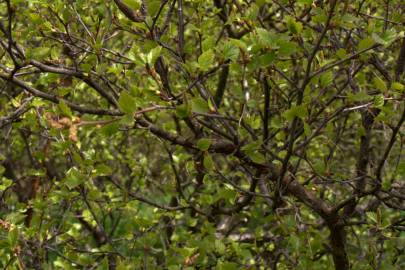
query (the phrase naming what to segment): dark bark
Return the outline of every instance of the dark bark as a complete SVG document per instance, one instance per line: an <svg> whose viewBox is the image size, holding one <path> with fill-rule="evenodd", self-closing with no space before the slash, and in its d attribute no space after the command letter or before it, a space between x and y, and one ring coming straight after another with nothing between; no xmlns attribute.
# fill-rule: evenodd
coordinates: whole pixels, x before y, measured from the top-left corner
<svg viewBox="0 0 405 270"><path fill-rule="evenodd" d="M360 139L360 146L358 158L357 163L356 173L358 179L355 184L355 194L359 195L363 193L365 189L367 172L368 168L370 152L371 129L374 122L374 117L379 113L374 111L365 111L362 116L363 116L363 126L365 134L362 135ZM356 205L356 199L354 196L352 200L349 204L347 204L344 210L346 216L351 216L354 212Z"/></svg>
<svg viewBox="0 0 405 270"><path fill-rule="evenodd" d="M269 126L270 110L270 86L267 81L267 79L265 76L263 79L263 87L265 99L264 102L263 122L263 142L267 143L267 142L269 135L269 129L268 124Z"/></svg>
<svg viewBox="0 0 405 270"><path fill-rule="evenodd" d="M220 107L222 101L226 86L229 73L229 65L227 65L223 67L219 76L219 79L217 89L214 98L215 103L218 108Z"/></svg>
<svg viewBox="0 0 405 270"><path fill-rule="evenodd" d="M120 0L114 0L114 1L117 6L126 17L131 20L135 22L143 22L144 20L144 14L143 16L142 12L133 10L126 5Z"/></svg>
<svg viewBox="0 0 405 270"><path fill-rule="evenodd" d="M399 81L401 76L404 72L405 68L405 38L403 38L401 47L399 57L398 56L395 72L395 78L398 82Z"/></svg>
<svg viewBox="0 0 405 270"><path fill-rule="evenodd" d="M350 265L346 250L346 236L344 226L340 224L331 224L330 226L329 224L330 236L330 246L333 259L335 267L335 270L346 270L350 269Z"/></svg>

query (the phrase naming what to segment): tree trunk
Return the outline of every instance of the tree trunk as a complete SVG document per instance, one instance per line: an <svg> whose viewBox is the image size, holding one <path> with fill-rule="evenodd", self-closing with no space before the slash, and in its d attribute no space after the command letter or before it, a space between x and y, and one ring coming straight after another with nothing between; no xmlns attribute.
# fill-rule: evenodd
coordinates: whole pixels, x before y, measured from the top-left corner
<svg viewBox="0 0 405 270"><path fill-rule="evenodd" d="M344 226L334 223L336 224L333 224L329 225L330 233L330 245L335 267L335 270L348 270L350 269L350 265L348 257L346 251L346 236Z"/></svg>

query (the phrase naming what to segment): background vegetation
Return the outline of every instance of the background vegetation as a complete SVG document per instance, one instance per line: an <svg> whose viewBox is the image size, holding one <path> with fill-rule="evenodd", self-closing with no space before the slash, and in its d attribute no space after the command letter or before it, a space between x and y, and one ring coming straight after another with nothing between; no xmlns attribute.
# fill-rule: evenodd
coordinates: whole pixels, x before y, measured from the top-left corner
<svg viewBox="0 0 405 270"><path fill-rule="evenodd" d="M4 269L351 269L405 269L405 216L404 101L405 40L404 35L404 2L400 0L297 0L250 0L123 0L107 1L85 0L2 0L0 5L0 266Z"/></svg>

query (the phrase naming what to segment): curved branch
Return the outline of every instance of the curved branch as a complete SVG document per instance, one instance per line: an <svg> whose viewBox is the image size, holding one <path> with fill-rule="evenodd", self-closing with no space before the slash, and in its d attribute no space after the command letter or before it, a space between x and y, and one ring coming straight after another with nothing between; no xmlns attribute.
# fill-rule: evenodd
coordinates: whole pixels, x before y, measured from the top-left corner
<svg viewBox="0 0 405 270"><path fill-rule="evenodd" d="M120 0L114 0L117 6L125 16L129 19L134 22L143 22L145 18L144 17L139 11L134 11Z"/></svg>
<svg viewBox="0 0 405 270"><path fill-rule="evenodd" d="M117 116L119 115L123 115L123 113L119 111L115 110L111 110L92 108L87 107L79 105L61 97L43 92L31 86L25 82L15 77L10 77L10 74L0 72L0 78L4 80L12 83L22 88L33 95L58 104L61 101L65 102L67 106L68 106L73 110L82 113L92 114L99 115L113 115Z"/></svg>

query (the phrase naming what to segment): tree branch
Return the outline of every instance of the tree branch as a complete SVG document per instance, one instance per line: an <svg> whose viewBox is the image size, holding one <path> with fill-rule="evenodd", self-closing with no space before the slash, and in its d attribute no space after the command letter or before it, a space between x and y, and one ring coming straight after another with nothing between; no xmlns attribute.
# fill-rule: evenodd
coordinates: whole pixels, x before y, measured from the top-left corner
<svg viewBox="0 0 405 270"><path fill-rule="evenodd" d="M126 5L120 0L114 0L117 6L125 16L129 19L134 22L143 22L145 18L141 12L132 10L131 8Z"/></svg>
<svg viewBox="0 0 405 270"><path fill-rule="evenodd" d="M226 86L229 73L229 65L225 65L221 70L221 74L220 72L218 83L216 93L215 91L214 101L218 109L220 106L222 101Z"/></svg>

